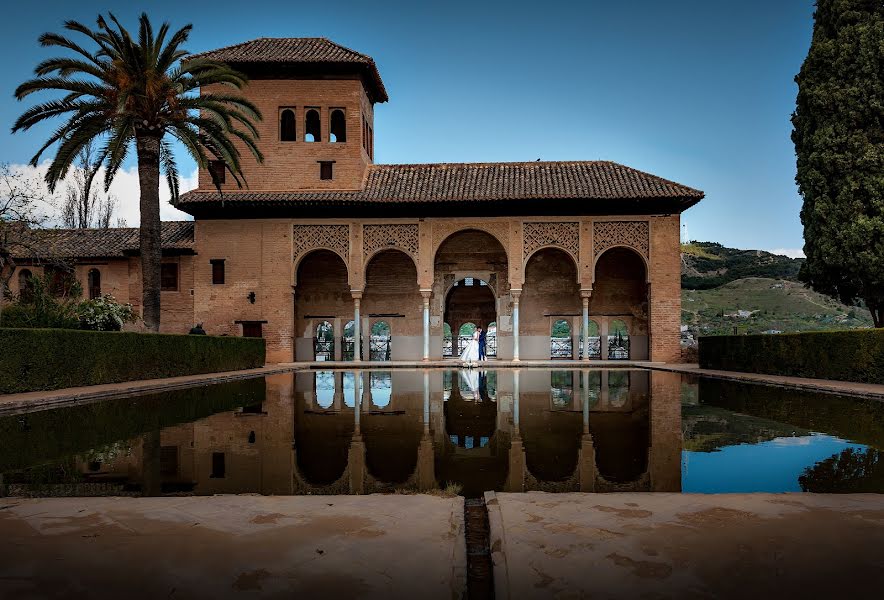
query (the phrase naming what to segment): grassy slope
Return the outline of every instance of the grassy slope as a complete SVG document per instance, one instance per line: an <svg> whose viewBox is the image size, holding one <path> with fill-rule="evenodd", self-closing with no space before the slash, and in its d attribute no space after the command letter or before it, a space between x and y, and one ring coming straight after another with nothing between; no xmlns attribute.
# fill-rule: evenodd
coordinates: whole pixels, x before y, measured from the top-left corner
<svg viewBox="0 0 884 600"><path fill-rule="evenodd" d="M788 332L867 327L872 325L868 312L862 308L845 306L839 302L808 289L798 282L758 277L750 277L736 280L716 288L699 290L682 289L682 322L698 335L731 333L735 325L740 333L759 333L772 329ZM735 313L739 310L759 311L746 318L722 316Z"/></svg>

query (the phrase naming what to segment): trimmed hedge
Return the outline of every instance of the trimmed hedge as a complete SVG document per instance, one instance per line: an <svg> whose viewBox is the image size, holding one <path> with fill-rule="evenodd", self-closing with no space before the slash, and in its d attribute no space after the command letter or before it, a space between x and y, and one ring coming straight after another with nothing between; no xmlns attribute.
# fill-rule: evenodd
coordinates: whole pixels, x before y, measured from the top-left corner
<svg viewBox="0 0 884 600"><path fill-rule="evenodd" d="M265 359L265 344L262 338L225 337L124 332L103 332L57 329L30 329L0 328L0 393L10 393L63 388L245 369L263 366Z"/></svg>
<svg viewBox="0 0 884 600"><path fill-rule="evenodd" d="M700 337L699 342L699 362L701 368L871 383L884 384L884 329L864 329L843 331L813 332L790 334Z"/></svg>

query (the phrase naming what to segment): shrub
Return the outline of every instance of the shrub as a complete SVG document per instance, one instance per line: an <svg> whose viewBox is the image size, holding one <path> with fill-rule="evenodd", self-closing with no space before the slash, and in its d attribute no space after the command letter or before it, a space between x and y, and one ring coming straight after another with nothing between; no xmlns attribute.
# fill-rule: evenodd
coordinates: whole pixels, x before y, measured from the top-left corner
<svg viewBox="0 0 884 600"><path fill-rule="evenodd" d="M702 368L871 383L884 383L884 329L862 329L845 331L810 332L791 334L701 337L699 341L699 361Z"/></svg>
<svg viewBox="0 0 884 600"><path fill-rule="evenodd" d="M102 331L120 331L125 323L135 322L137 318L131 305L118 303L112 296L108 294L95 299L82 301L77 307L80 327L85 330Z"/></svg>
<svg viewBox="0 0 884 600"><path fill-rule="evenodd" d="M3 308L1 324L5 327L20 328L52 328L75 329L79 327L79 316L77 310L79 303L80 289L77 283L62 288L66 293L55 295L52 290L59 287L49 273L39 277L30 277L31 287L26 297L20 296L12 303Z"/></svg>
<svg viewBox="0 0 884 600"><path fill-rule="evenodd" d="M263 366L265 357L265 344L262 338L199 336L122 332L104 332L55 329L22 329L0 328L0 393L7 393L54 389L146 379L236 370Z"/></svg>

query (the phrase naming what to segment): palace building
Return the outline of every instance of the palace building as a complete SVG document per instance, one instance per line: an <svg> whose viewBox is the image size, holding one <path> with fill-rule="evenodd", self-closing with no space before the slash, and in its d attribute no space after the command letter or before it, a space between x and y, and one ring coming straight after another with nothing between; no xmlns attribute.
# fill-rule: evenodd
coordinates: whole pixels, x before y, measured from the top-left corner
<svg viewBox="0 0 884 600"><path fill-rule="evenodd" d="M457 354L460 328L469 323L487 329L498 359L621 358L670 362L680 360L680 213L703 199L701 191L609 161L501 163L381 164L374 163L374 106L389 99L374 59L322 38L264 38L200 54L226 62L251 78L243 94L258 105L265 119L258 126L263 165L244 153L245 190L225 176L223 164L215 163L199 173L199 187L182 195L177 207L193 216L195 221L163 223L162 332L186 333L197 322L214 335L260 335L267 339L268 362L312 361L316 358L418 360ZM141 300L137 229L47 230L41 260L22 260L12 283L14 292L46 264L46 259L65 259L89 296L108 293L137 307Z"/></svg>

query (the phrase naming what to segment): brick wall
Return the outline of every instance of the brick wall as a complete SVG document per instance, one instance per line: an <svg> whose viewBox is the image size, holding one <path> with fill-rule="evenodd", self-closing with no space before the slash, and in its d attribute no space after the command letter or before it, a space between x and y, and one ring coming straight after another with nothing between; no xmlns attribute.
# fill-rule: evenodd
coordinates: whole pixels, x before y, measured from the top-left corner
<svg viewBox="0 0 884 600"><path fill-rule="evenodd" d="M274 191L312 189L356 189L361 188L366 167L372 161L362 145L363 115L373 129L373 110L360 79L293 80L277 79L256 79L251 81L241 93L257 105L264 119L256 125L260 136L258 145L264 155L264 164L258 164L247 149L238 143L242 156L241 165L250 191ZM333 108L344 109L346 121L346 142L330 143L329 138L330 115ZM296 142L280 141L280 115L283 108L294 109L296 117ZM316 108L320 111L321 142L305 142L305 119L308 108ZM317 161L335 161L332 180L320 180L320 167ZM199 173L199 189L212 190L214 186L208 172L202 168ZM221 189L232 191L238 189L229 172ZM202 93L223 91L214 86L204 86ZM225 87L223 93L231 93Z"/></svg>
<svg viewBox="0 0 884 600"><path fill-rule="evenodd" d="M652 361L680 362L681 285L680 228L680 219L678 215L651 217L650 238L650 273L651 295L650 318L650 357Z"/></svg>

